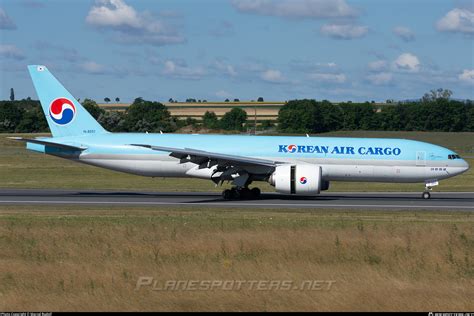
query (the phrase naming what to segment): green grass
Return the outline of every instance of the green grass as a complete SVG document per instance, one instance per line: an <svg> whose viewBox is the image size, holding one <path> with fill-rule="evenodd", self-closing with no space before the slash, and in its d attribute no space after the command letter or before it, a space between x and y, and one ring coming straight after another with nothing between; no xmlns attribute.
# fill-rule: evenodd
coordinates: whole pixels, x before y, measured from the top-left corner
<svg viewBox="0 0 474 316"><path fill-rule="evenodd" d="M192 208L121 207L0 206L0 310L101 311L113 310L138 311L166 310L171 311L281 311L288 310L311 311L334 311L473 310L472 286L474 279L474 215L468 212L437 212L423 211L409 212L330 210L261 209L257 210L215 209L197 206ZM329 291L260 291L256 290L170 291L135 290L137 280L143 276L151 276L163 283L168 280L290 280L298 284L304 280L334 280L334 286Z"/></svg>
<svg viewBox="0 0 474 316"><path fill-rule="evenodd" d="M148 178L111 171L29 151L24 148L25 144L6 139L9 134L0 134L0 188L52 188L75 189L103 189L126 190L173 191L221 191L222 187L215 187L211 181L195 179L153 178ZM472 155L474 133L435 133L413 132L338 132L320 135L375 137L396 137L417 139L427 141L451 148L464 155ZM423 190L423 184L393 184L345 182L332 182L329 191L419 191ZM470 169L467 173L451 179L441 181L437 191L474 191L474 169ZM266 183L256 183L264 192L273 191L272 187ZM474 159L468 158L469 165L474 165ZM25 135L31 137L39 136L37 134Z"/></svg>

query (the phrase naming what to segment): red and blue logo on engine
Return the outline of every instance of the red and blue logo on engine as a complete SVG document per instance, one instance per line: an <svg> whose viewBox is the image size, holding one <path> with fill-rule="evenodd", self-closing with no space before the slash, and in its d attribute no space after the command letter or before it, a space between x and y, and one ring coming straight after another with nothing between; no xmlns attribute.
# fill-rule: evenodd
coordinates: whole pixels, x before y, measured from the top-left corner
<svg viewBox="0 0 474 316"><path fill-rule="evenodd" d="M75 106L73 104L69 99L63 98L56 98L50 105L49 109L49 113L51 118L56 124L61 125L66 125L70 123L74 119L76 112Z"/></svg>
<svg viewBox="0 0 474 316"><path fill-rule="evenodd" d="M301 185L302 184L306 184L307 182L307 178L305 177L301 177L300 180Z"/></svg>

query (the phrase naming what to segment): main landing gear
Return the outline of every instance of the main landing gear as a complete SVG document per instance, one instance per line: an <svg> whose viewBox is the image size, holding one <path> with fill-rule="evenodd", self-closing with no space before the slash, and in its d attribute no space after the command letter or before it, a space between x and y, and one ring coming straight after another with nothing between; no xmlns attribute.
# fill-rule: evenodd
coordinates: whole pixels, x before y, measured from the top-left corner
<svg viewBox="0 0 474 316"><path fill-rule="evenodd" d="M231 189L227 189L222 192L222 195L225 200L247 199L256 199L260 197L261 192L259 188L255 187L251 189L245 187L237 188L239 187L234 187Z"/></svg>

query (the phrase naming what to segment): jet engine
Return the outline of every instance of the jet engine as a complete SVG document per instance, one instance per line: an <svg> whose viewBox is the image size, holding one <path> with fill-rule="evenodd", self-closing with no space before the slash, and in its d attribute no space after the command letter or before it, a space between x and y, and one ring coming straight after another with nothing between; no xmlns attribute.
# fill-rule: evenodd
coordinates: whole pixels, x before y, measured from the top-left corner
<svg viewBox="0 0 474 316"><path fill-rule="evenodd" d="M269 183L274 186L277 192L284 194L309 195L315 195L319 194L324 183L327 188L330 184L322 180L322 171L321 166L312 164L301 164L299 165L281 165L276 167L275 170L268 180Z"/></svg>

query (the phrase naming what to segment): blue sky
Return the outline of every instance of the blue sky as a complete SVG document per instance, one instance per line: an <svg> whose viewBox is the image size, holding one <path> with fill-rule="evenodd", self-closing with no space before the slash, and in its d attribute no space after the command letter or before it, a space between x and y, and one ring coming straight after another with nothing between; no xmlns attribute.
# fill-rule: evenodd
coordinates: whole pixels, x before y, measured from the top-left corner
<svg viewBox="0 0 474 316"><path fill-rule="evenodd" d="M441 87L451 89L456 98L474 98L474 1L403 0L367 1L333 0L177 0L149 1L115 0L80 1L0 0L0 99L8 99L10 87L15 88L16 99L36 96L26 68L27 64L45 64L75 97L83 99L87 97L100 101L105 97L118 98L126 102L138 97L164 102L171 98L182 100L190 98L221 101L226 98L280 100L303 98L326 99L333 101L356 101L417 98L429 90Z"/></svg>

